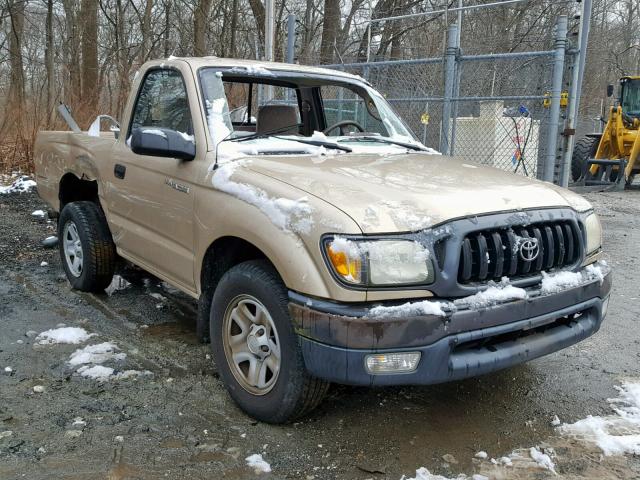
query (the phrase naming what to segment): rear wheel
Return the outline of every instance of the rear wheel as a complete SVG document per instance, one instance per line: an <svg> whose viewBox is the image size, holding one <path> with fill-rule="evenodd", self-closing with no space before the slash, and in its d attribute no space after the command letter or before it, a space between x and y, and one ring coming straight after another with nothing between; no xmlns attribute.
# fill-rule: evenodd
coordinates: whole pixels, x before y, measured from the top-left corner
<svg viewBox="0 0 640 480"><path fill-rule="evenodd" d="M231 268L221 279L214 294L210 317L211 344L216 365L230 395L243 410L256 419L270 423L285 423L301 416L313 409L320 403L328 388L329 383L310 376L306 371L298 339L289 317L287 290L274 268L267 261L248 261Z"/></svg>
<svg viewBox="0 0 640 480"><path fill-rule="evenodd" d="M116 250L104 214L98 205L89 201L79 201L67 204L61 212L58 224L59 249L64 270L72 287L81 291L98 292L103 291L111 282L115 268Z"/></svg>
<svg viewBox="0 0 640 480"><path fill-rule="evenodd" d="M597 151L600 137L583 137L576 142L573 151L571 167L572 180L576 182L581 179L586 164L589 159L594 157Z"/></svg>

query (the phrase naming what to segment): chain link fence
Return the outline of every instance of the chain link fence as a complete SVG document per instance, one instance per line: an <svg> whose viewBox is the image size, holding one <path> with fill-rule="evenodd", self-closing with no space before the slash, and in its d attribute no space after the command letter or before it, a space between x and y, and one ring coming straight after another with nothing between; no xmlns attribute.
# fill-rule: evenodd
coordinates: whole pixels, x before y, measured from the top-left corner
<svg viewBox="0 0 640 480"><path fill-rule="evenodd" d="M404 60L332 65L328 67L347 71L364 77L390 102L418 139L428 146L460 158L469 163L477 163L536 178L545 178L545 165L552 162L551 173L558 160L558 129L561 122L561 91L565 65L566 17L563 29L552 29L547 39L540 39L536 46L548 49L532 51L466 55L449 39L444 56L411 60Z"/></svg>

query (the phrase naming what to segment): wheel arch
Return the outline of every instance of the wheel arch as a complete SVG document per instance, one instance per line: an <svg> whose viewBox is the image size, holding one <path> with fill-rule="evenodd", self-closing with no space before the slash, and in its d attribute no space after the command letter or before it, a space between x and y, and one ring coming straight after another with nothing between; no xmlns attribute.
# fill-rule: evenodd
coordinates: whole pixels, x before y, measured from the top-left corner
<svg viewBox="0 0 640 480"><path fill-rule="evenodd" d="M200 294L198 305L197 326L197 335L203 342L209 338L209 316L213 295L218 284L223 275L234 266L247 261L261 259L268 261L278 273L282 277L274 263L261 249L249 241L233 235L226 235L218 238L211 242L205 251L201 261L198 283Z"/></svg>
<svg viewBox="0 0 640 480"><path fill-rule="evenodd" d="M80 178L73 172L67 172L61 177L58 189L59 211L61 212L66 204L76 201L90 201L100 205L98 190L98 181Z"/></svg>

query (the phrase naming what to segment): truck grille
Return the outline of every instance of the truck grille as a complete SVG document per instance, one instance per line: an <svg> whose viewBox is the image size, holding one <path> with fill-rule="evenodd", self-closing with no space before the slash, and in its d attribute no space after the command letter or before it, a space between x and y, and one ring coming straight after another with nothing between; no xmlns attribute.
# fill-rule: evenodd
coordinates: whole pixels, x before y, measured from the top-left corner
<svg viewBox="0 0 640 480"><path fill-rule="evenodd" d="M464 239L461 246L458 276L459 283L469 283L498 280L503 276L518 277L533 275L545 270L572 265L581 258L582 242L581 232L573 222L563 221L562 222L540 223L503 229L486 230L469 233ZM537 239L539 250L538 256L531 261L524 260L520 253L520 247L526 238Z"/></svg>

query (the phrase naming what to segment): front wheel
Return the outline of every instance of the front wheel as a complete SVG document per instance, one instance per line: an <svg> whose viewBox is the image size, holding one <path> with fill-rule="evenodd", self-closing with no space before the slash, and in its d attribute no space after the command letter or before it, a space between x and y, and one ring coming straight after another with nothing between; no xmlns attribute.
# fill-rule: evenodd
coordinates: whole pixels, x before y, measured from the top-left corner
<svg viewBox="0 0 640 480"><path fill-rule="evenodd" d="M287 290L274 268L267 261L248 261L233 267L221 279L214 294L210 316L211 343L215 361L222 379L230 395L243 410L256 419L270 423L285 423L301 416L313 409L320 403L328 388L328 383L311 376L307 373L298 340L289 316Z"/></svg>
<svg viewBox="0 0 640 480"><path fill-rule="evenodd" d="M60 256L67 278L74 289L90 292L101 292L111 283L115 267L116 251L104 214L98 205L89 201L79 201L67 204L62 210L58 223L58 232Z"/></svg>

